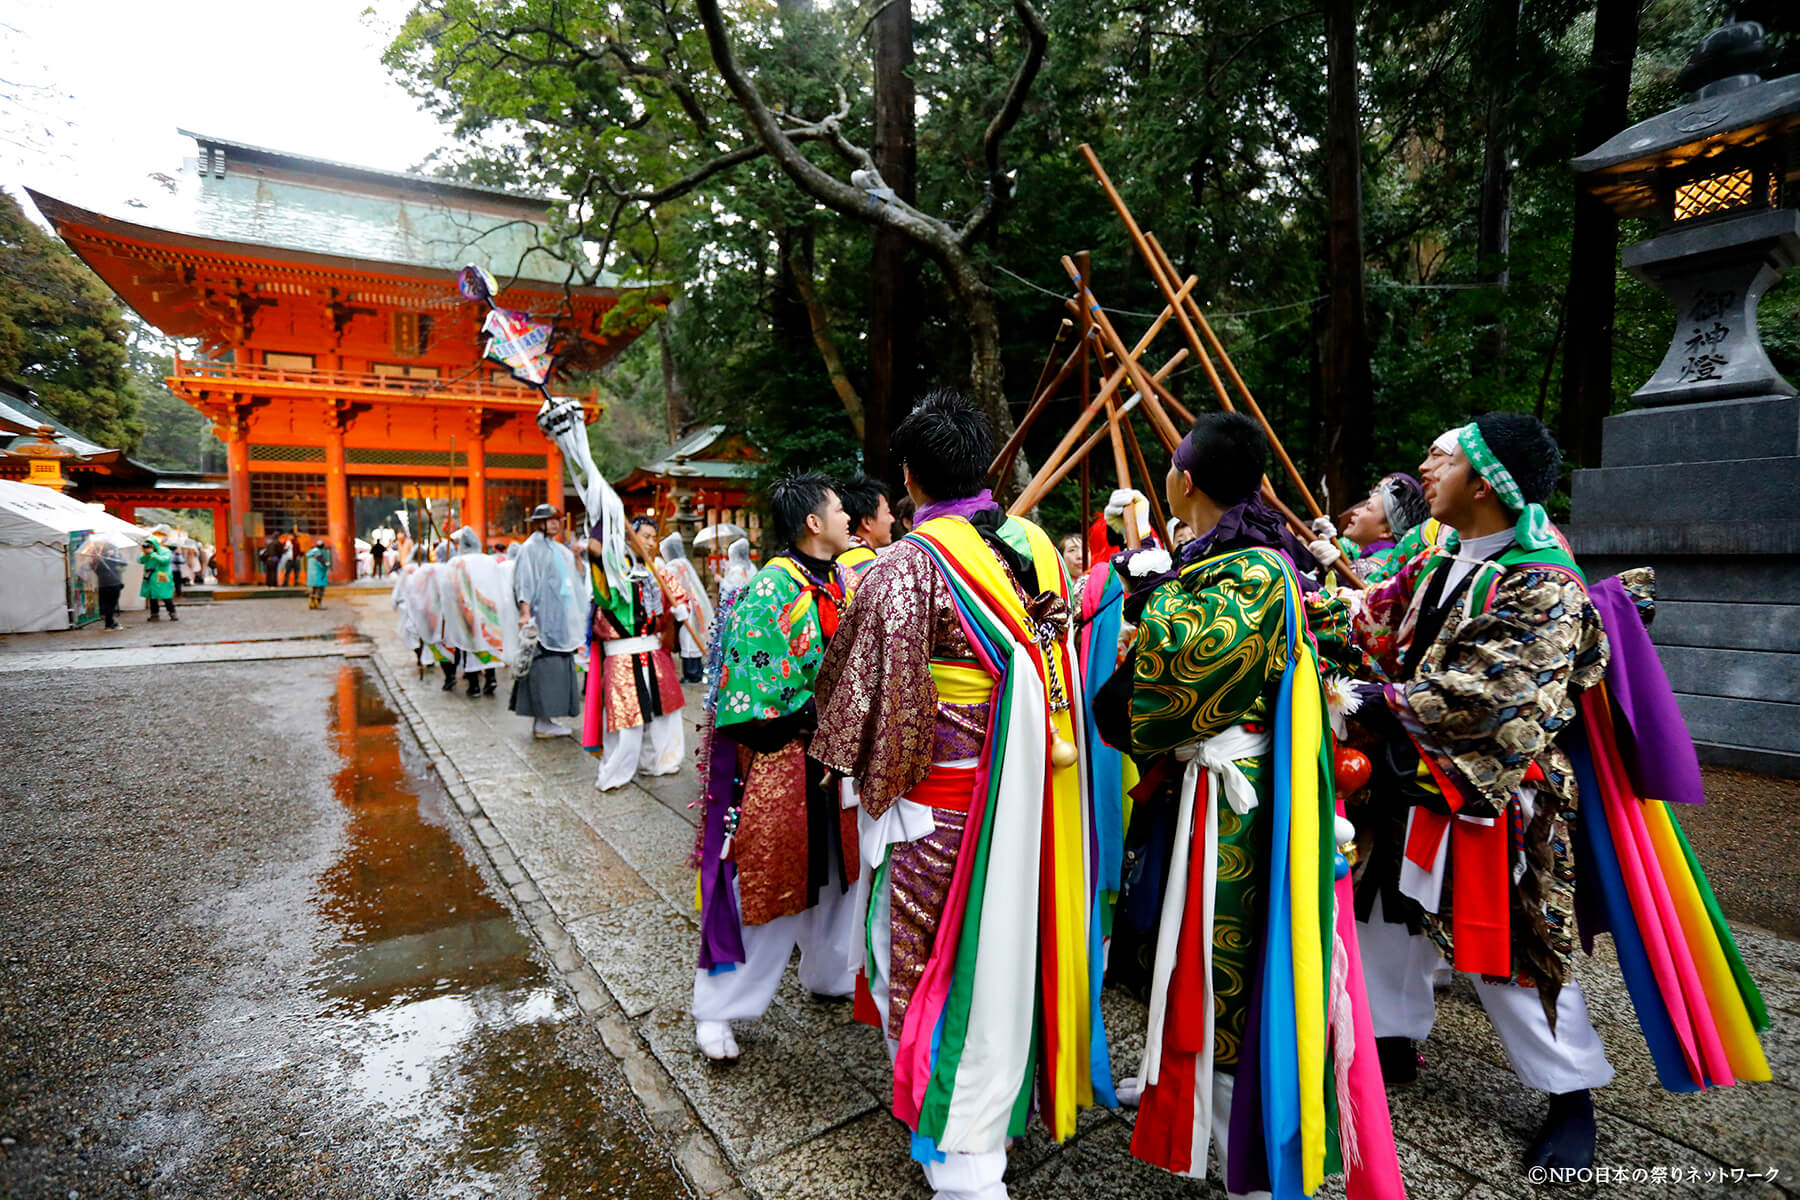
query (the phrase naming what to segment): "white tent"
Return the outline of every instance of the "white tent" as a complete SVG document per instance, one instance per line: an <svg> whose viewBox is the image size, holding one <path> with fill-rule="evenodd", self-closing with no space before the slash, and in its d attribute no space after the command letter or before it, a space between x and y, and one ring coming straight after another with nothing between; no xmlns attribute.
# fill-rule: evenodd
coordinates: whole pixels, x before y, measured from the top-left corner
<svg viewBox="0 0 1800 1200"><path fill-rule="evenodd" d="M120 609L143 609L144 603L138 594L143 571L137 560L137 549L147 532L116 517L46 487L0 479L0 634L68 628L68 570L70 533L87 530L124 550L127 563Z"/></svg>

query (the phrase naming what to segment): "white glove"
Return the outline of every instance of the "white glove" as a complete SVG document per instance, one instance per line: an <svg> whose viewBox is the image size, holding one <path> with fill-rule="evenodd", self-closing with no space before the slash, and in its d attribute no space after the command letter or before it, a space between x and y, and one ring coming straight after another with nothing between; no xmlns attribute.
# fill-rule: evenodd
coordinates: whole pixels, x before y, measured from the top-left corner
<svg viewBox="0 0 1800 1200"><path fill-rule="evenodd" d="M1322 537L1318 540L1309 543L1308 550L1322 568L1329 568L1342 558L1342 553L1335 543Z"/></svg>
<svg viewBox="0 0 1800 1200"><path fill-rule="evenodd" d="M1321 516L1312 520L1309 527L1316 537L1327 540L1336 538L1339 532L1330 517Z"/></svg>
<svg viewBox="0 0 1800 1200"><path fill-rule="evenodd" d="M1365 606L1365 593L1357 589L1346 587L1339 587L1335 592L1337 599L1346 606L1353 620L1360 615Z"/></svg>

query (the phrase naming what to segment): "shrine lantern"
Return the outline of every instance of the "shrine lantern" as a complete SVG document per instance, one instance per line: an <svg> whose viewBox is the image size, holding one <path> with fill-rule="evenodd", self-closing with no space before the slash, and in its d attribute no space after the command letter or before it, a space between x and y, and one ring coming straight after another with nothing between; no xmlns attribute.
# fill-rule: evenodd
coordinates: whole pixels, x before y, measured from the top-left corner
<svg viewBox="0 0 1800 1200"><path fill-rule="evenodd" d="M1795 389L1774 368L1762 346L1756 319L1757 302L1800 258L1800 73L1764 82L1757 72L1768 60L1760 24L1736 21L1705 36L1683 73L1681 85L1694 91L1693 101L1628 128L1573 164L1582 185L1622 218L1656 218L1658 234L1625 250L1622 265L1669 296L1677 312L1677 329L1658 371L1632 395L1640 404L1659 405L1741 397L1794 394Z"/></svg>

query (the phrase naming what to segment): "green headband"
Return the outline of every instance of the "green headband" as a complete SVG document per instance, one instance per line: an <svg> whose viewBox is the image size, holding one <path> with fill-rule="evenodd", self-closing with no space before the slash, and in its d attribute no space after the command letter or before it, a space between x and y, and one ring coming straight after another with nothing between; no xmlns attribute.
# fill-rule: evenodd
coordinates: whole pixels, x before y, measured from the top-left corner
<svg viewBox="0 0 1800 1200"><path fill-rule="evenodd" d="M1489 448L1477 424L1472 422L1454 431L1457 441L1477 473L1494 488L1499 498L1508 511L1519 514L1514 535L1518 544L1527 549L1544 549L1560 545L1551 529L1547 514L1541 504L1526 502L1517 481Z"/></svg>

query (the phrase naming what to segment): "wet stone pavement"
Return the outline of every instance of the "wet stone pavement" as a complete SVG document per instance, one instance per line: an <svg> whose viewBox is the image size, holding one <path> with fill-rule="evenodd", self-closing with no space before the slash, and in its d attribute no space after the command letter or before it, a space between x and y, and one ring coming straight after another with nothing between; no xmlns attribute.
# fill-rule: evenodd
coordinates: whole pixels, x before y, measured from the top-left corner
<svg viewBox="0 0 1800 1200"><path fill-rule="evenodd" d="M688 1197L667 1138L649 1124L613 1056L531 938L374 675L341 648L335 658L0 673L0 743L9 779L0 806L0 914L0 1195L23 1197ZM251 627L230 604L211 605L214 635L321 634L336 642L338 632L298 602L264 601ZM74 634L6 640L0 656L82 653ZM196 605L177 626L127 632L207 637L207 609Z"/></svg>
<svg viewBox="0 0 1800 1200"><path fill-rule="evenodd" d="M449 694L399 646L384 592L362 591L309 613L299 601L222 602L185 612L178 639L156 626L109 636L192 665L62 672L50 700L29 655L62 655L56 666L98 666L84 632L0 641L0 712L30 696L26 727L0 726L0 749L35 772L24 806L8 799L0 846L18 865L0 884L14 944L0 955L0 1134L0 1195L139 1194L151 1180L167 1195L677 1195L733 1200L927 1196L900 1125L886 1113L887 1063L879 1040L841 1005L814 1002L789 975L767 1017L738 1025L743 1061L723 1067L698 1055L688 1014L697 931L688 858L697 814L692 759L679 775L603 794L593 790L594 761L570 740L535 742L504 701ZM1601 1166L1677 1170L1679 1183L1569 1186L1555 1195L1792 1195L1800 1152L1800 944L1743 924L1737 933L1775 1022L1763 1040L1778 1082L1675 1097L1659 1090L1607 947L1578 970L1618 1079L1599 1095ZM1543 1110L1517 1083L1471 990L1446 988L1419 1085L1390 1095L1410 1197L1480 1200L1539 1195L1516 1162ZM1715 805L1684 819L1730 917L1795 935L1800 862L1800 785L1709 772ZM1130 1158L1131 1114L1090 1110L1063 1148L1032 1132L1011 1150L1007 1184L1017 1200L1221 1197L1216 1184L1175 1178ZM1117 1073L1137 1062L1145 1011L1110 988L1102 999ZM158 744L176 724L235 731L232 754L189 738L179 762ZM144 785L177 770L210 802L164 802ZM324 661L206 662L209 655L293 654L309 644ZM95 768L72 757L90 735L107 763ZM96 781L137 799L123 806L97 799ZM89 714L78 728L58 719L64 704Z"/></svg>

